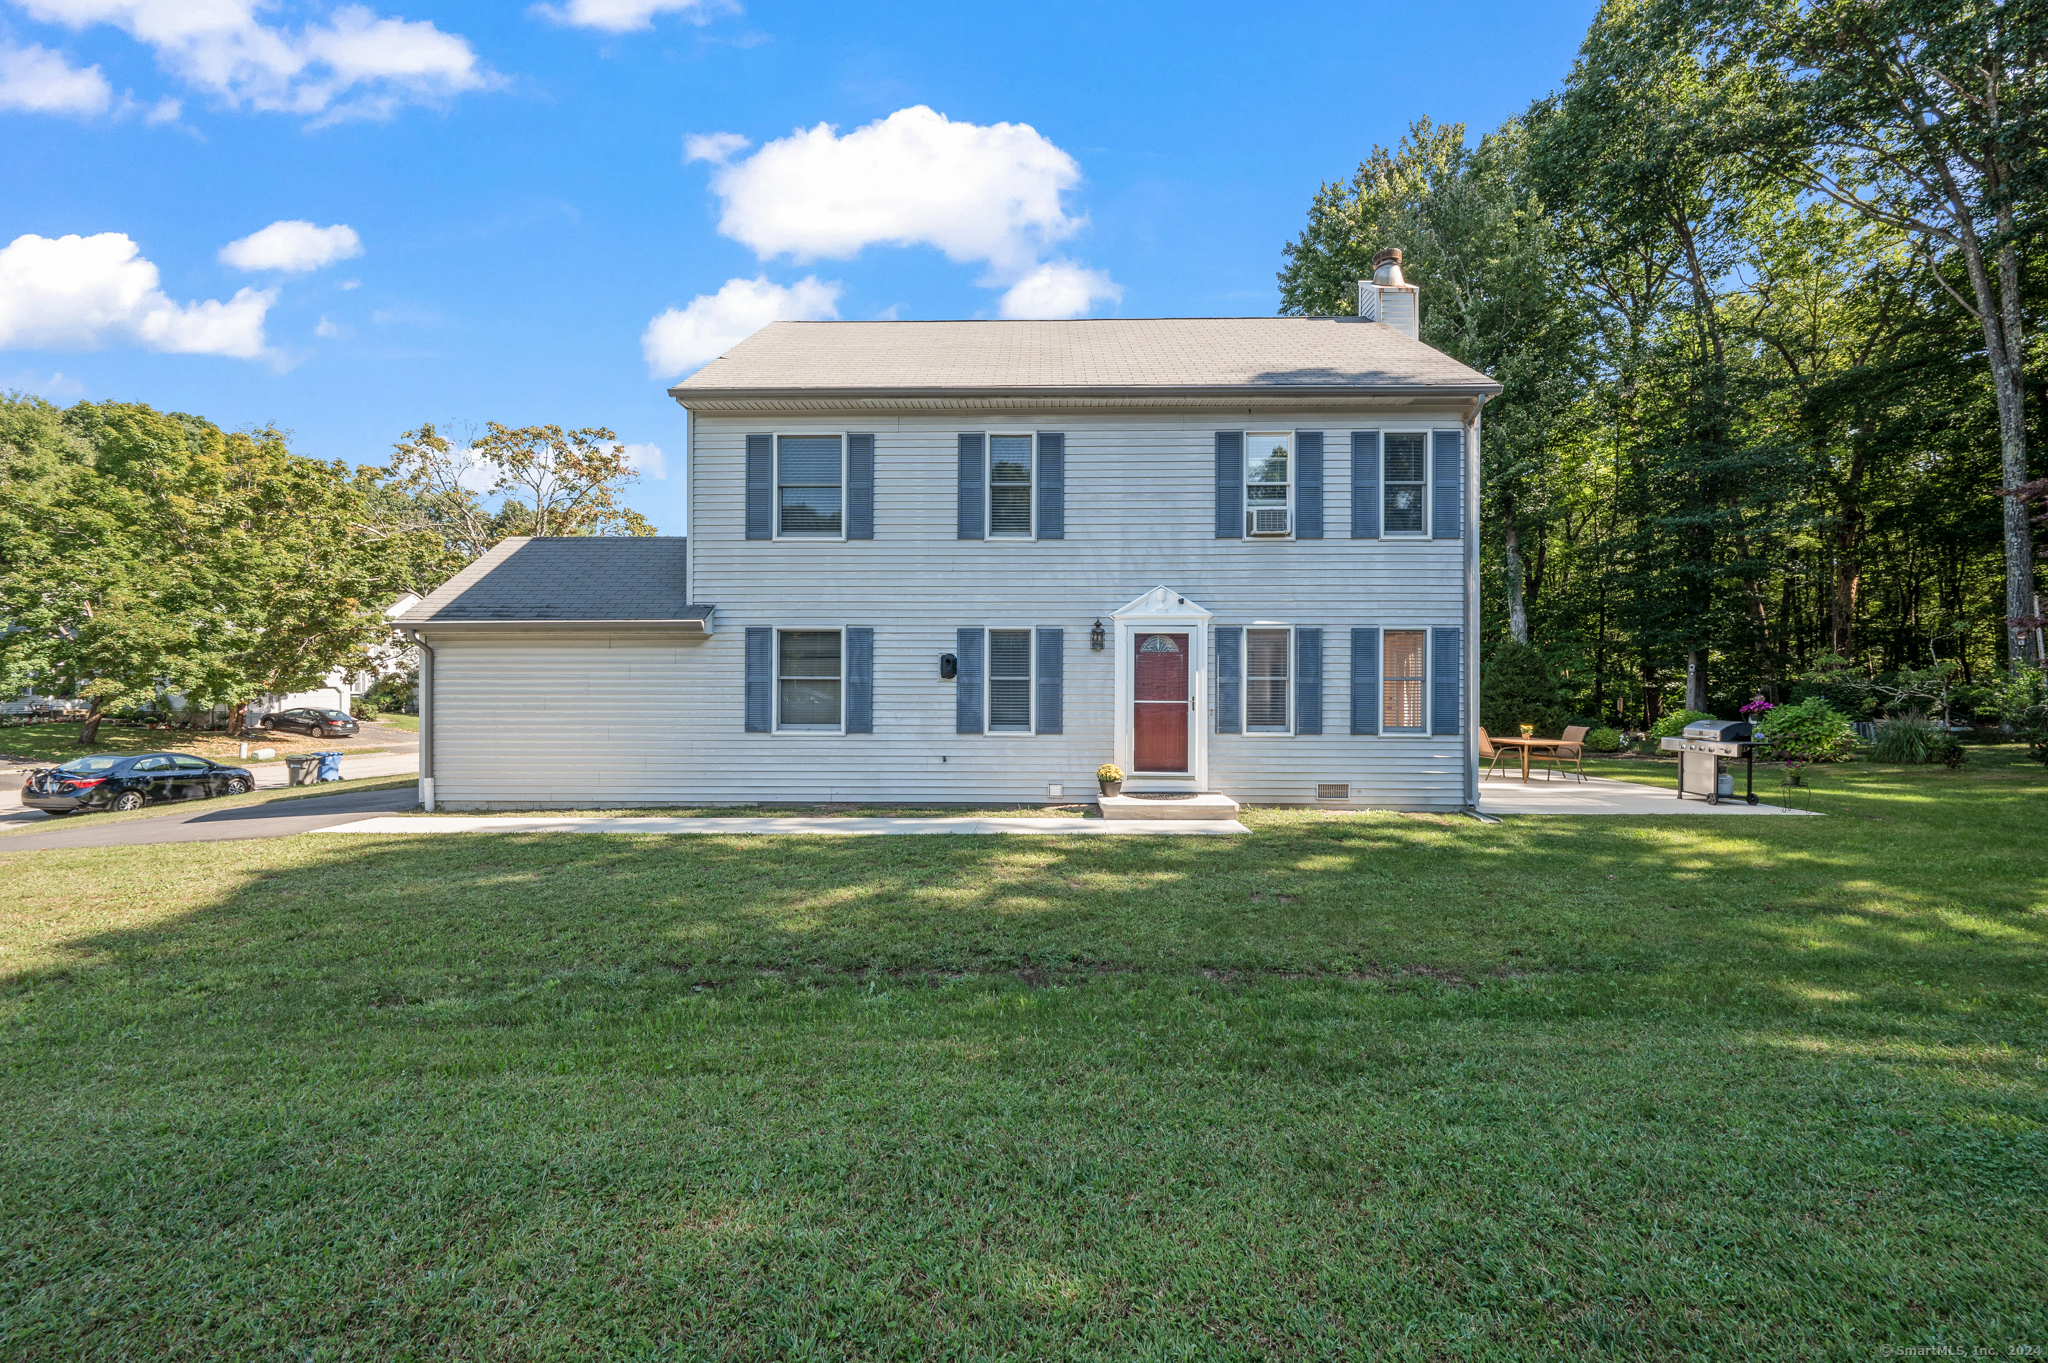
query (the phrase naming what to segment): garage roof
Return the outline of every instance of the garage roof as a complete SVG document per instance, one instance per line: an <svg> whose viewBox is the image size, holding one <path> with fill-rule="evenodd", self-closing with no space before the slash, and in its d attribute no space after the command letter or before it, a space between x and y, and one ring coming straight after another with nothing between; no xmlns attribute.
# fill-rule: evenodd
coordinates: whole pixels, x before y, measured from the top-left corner
<svg viewBox="0 0 2048 1363"><path fill-rule="evenodd" d="M624 626L681 628L708 633L713 607L688 601L684 537L507 537L397 619L405 627L558 624L615 624Z"/></svg>

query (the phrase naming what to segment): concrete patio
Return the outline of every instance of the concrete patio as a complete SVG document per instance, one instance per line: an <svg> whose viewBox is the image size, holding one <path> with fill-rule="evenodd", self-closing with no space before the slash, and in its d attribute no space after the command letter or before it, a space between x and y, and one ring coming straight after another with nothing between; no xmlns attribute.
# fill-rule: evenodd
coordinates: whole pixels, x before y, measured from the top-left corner
<svg viewBox="0 0 2048 1363"><path fill-rule="evenodd" d="M1674 789L1596 777L1535 779L1525 784L1518 777L1494 778L1481 781L1479 811L1487 815L1729 815L1819 816L1815 812L1762 803L1751 807L1739 795L1711 806L1699 798L1678 799Z"/></svg>

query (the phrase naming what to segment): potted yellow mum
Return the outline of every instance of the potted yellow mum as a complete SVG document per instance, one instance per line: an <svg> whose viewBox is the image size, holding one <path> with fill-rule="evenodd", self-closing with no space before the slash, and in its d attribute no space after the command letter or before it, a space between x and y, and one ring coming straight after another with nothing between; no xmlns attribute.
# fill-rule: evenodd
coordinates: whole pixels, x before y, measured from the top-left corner
<svg viewBox="0 0 2048 1363"><path fill-rule="evenodd" d="M1125 776L1124 771L1114 763L1105 763L1098 767L1097 774L1100 794L1106 797L1120 794L1121 784Z"/></svg>

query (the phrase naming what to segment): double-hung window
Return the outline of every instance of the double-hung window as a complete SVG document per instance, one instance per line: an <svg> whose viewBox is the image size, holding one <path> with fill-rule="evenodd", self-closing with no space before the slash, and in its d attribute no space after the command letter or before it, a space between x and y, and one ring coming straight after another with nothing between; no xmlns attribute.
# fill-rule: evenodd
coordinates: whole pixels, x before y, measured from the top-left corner
<svg viewBox="0 0 2048 1363"><path fill-rule="evenodd" d="M1425 725L1424 707L1425 663L1427 630L1388 630L1384 632L1383 733L1405 732L1422 733Z"/></svg>
<svg viewBox="0 0 2048 1363"><path fill-rule="evenodd" d="M836 630L782 630L777 632L777 729L796 731L839 731L842 726L842 631Z"/></svg>
<svg viewBox="0 0 2048 1363"><path fill-rule="evenodd" d="M994 538L1031 539L1035 533L1033 512L1034 490L1033 436L1027 435L996 435L988 437L988 537Z"/></svg>
<svg viewBox="0 0 2048 1363"><path fill-rule="evenodd" d="M844 533L843 505L844 469L842 436L786 435L778 438L777 465L777 536L782 537L842 537Z"/></svg>
<svg viewBox="0 0 2048 1363"><path fill-rule="evenodd" d="M1426 494L1427 434L1422 432L1387 432L1384 437L1384 535L1424 534L1426 530Z"/></svg>
<svg viewBox="0 0 2048 1363"><path fill-rule="evenodd" d="M1033 726L1032 703L1033 677L1033 631L1029 629L989 629L988 634L987 726L990 732L1031 732Z"/></svg>
<svg viewBox="0 0 2048 1363"><path fill-rule="evenodd" d="M1291 536L1293 440L1291 433L1251 433L1245 435L1245 497L1246 533L1250 536Z"/></svg>
<svg viewBox="0 0 2048 1363"><path fill-rule="evenodd" d="M1245 697L1245 725L1247 732L1284 733L1290 731L1289 695L1290 691L1290 629L1246 629L1244 673Z"/></svg>

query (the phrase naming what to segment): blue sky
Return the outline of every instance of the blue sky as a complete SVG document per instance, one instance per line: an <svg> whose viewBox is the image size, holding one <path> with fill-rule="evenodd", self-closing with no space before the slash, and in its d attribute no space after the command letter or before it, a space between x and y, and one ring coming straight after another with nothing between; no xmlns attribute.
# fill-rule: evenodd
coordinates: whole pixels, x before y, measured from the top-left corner
<svg viewBox="0 0 2048 1363"><path fill-rule="evenodd" d="M378 0L368 5L237 0L0 0L0 383L66 402L117 397L200 413L230 428L275 422L309 455L380 464L396 434L423 421L608 425L637 447L650 473L629 498L667 532L681 533L684 415L663 392L668 382L774 315L923 318L1019 315L1246 315L1275 311L1275 272L1319 181L1348 175L1374 142L1392 144L1418 115L1486 130L1560 82L1595 7L1587 0L1457 0L1431 5L863 5L671 0L562 0L551 7Z"/></svg>

